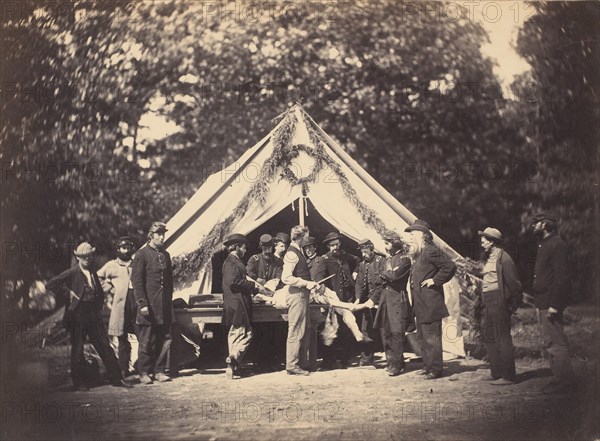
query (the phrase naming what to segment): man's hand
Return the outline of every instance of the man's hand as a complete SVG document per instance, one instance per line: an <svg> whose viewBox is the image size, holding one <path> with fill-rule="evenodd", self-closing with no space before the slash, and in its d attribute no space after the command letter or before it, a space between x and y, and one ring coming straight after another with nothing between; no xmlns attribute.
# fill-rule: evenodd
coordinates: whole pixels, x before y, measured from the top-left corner
<svg viewBox="0 0 600 441"><path fill-rule="evenodd" d="M265 295L270 297L273 296L274 293L272 291L261 285L259 285L258 288L260 294Z"/></svg>
<svg viewBox="0 0 600 441"><path fill-rule="evenodd" d="M547 319L551 322L553 322L558 319L558 310L552 307L549 307L547 313Z"/></svg>
<svg viewBox="0 0 600 441"><path fill-rule="evenodd" d="M424 280L421 284L421 287L426 287L428 288L434 285L435 284L432 278Z"/></svg>
<svg viewBox="0 0 600 441"><path fill-rule="evenodd" d="M253 299L255 302L260 301L264 302L268 304L272 304L273 302L273 298L269 296L259 293L254 296Z"/></svg>
<svg viewBox="0 0 600 441"><path fill-rule="evenodd" d="M323 295L324 294L326 289L327 289L325 285L323 284L319 284L318 287L311 291L311 292L315 293L319 295Z"/></svg>
<svg viewBox="0 0 600 441"><path fill-rule="evenodd" d="M257 278L256 280L259 284L264 285L266 282L266 280L261 278Z"/></svg>
<svg viewBox="0 0 600 441"><path fill-rule="evenodd" d="M318 289L320 285L316 282L312 281L308 281L306 284L306 288L311 291L314 289Z"/></svg>
<svg viewBox="0 0 600 441"><path fill-rule="evenodd" d="M140 308L140 313L144 316L149 316L150 314L148 306L143 306L145 307Z"/></svg>
<svg viewBox="0 0 600 441"><path fill-rule="evenodd" d="M370 309L374 307L375 306L374 302L370 299L364 303L360 304L358 299L354 303L354 311L356 311L364 309Z"/></svg>

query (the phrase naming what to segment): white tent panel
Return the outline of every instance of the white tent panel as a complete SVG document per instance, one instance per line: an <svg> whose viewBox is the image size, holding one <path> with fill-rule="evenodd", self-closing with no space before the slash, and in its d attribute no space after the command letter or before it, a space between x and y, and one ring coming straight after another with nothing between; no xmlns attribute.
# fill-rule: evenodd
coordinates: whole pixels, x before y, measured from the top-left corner
<svg viewBox="0 0 600 441"><path fill-rule="evenodd" d="M194 251L204 236L209 233L216 224L222 221L232 214L235 208L246 196L253 183L255 183L266 160L272 155L273 147L270 141L264 139L262 144L254 146L253 155L244 155L244 160L240 159L217 173L213 174L167 225L170 235L183 226L199 209L204 210L193 223L169 245L169 251L173 257ZM277 187L278 195L290 190ZM251 209L258 205L251 203ZM255 209L264 210L263 206ZM267 144L259 150L266 141Z"/></svg>
<svg viewBox="0 0 600 441"><path fill-rule="evenodd" d="M209 178L167 224L169 231L167 236L168 250L173 258L197 250L202 239L221 222L231 215L256 182L264 165L274 152L273 135L283 122L284 118L279 125L235 162ZM404 230L415 218L413 214L396 200L311 119L306 116L310 124L324 139L324 153L330 157L341 170L360 201L373 212L387 228L403 235ZM347 197L337 175L327 165L319 173L315 180L307 184L308 196L321 216L345 235L356 241L365 238L371 239L378 251L384 252L383 239L372 226L365 222L353 203ZM223 234L238 233L247 234L258 228L302 195L302 185L292 186L290 182L279 177L282 170L276 170L274 181L268 183L269 188L264 206L251 200L243 217L232 224L229 231ZM460 316L459 291L456 279L444 286L446 302L451 316L443 321L444 350L453 354L464 356L462 336L458 334L457 320ZM308 153L300 148L289 169L300 179L310 175L315 165L315 158L309 154L314 147L310 140L309 133L300 109L296 107L295 114L298 119L292 141L291 146L306 145ZM198 278L192 285L175 293L175 297L181 297L187 300L191 294L211 292L212 268L209 261L200 271ZM458 254L436 236L436 241L447 248L450 253Z"/></svg>

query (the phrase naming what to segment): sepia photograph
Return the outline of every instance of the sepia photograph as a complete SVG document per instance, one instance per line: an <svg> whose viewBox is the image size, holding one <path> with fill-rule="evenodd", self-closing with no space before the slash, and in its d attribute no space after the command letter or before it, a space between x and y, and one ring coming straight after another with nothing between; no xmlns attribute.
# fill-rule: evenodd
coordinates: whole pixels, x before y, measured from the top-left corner
<svg viewBox="0 0 600 441"><path fill-rule="evenodd" d="M363 441L600 440L600 2L588 1L212 0L0 0L0 361L1 441L166 440L336 440Z"/></svg>

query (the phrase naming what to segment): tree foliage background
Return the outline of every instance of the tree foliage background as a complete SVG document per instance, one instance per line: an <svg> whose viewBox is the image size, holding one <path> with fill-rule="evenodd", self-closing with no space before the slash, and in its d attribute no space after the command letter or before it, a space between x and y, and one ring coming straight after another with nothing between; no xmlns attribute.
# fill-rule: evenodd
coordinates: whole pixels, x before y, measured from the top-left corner
<svg viewBox="0 0 600 441"><path fill-rule="evenodd" d="M341 3L263 3L172 1L68 2L22 1L3 8L0 75L2 79L1 118L3 289L15 280L42 278L68 266L73 246L83 239L92 241L108 255L117 236L130 233L141 243L152 219L169 219L211 173L234 160L272 128L272 119L297 102L361 164L417 216L428 220L439 235L465 256L478 256L477 230L490 225L501 229L528 285L535 247L527 230L532 212L551 208L562 216L561 232L574 251L575 295L580 301L597 292L595 275L598 262L598 4L574 2L534 3L538 13L523 25L517 47L533 68L516 80L509 95L500 88L493 72L493 61L483 56L479 47L488 40L486 32L463 11L462 19L447 16L437 3L353 0ZM144 136L149 115L166 119L176 128L158 139Z"/></svg>

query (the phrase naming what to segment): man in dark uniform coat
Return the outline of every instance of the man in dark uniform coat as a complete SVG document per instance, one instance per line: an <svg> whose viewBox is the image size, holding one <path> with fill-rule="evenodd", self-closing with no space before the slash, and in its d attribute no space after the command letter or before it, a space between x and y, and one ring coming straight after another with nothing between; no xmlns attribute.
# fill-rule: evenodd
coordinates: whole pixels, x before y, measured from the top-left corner
<svg viewBox="0 0 600 441"><path fill-rule="evenodd" d="M558 225L558 216L550 212L543 212L535 214L532 221L533 232L540 239L536 256L533 290L535 306L539 309L542 322L542 337L550 359L550 364L554 377L548 384L544 386L543 392L549 394L572 390L575 380L573 371L569 356L569 345L563 330L563 313L569 297L569 278L568 249L566 243L557 235Z"/></svg>
<svg viewBox="0 0 600 441"><path fill-rule="evenodd" d="M272 236L268 234L261 235L259 244L261 248L261 252L250 257L246 266L248 276L254 279L259 283L264 285L267 281L280 278L283 265L283 260L281 257L275 256L273 250L274 244Z"/></svg>
<svg viewBox="0 0 600 441"><path fill-rule="evenodd" d="M413 259L413 263L411 271L411 290L413 298L413 306L417 321L417 331L421 347L424 369L420 372L429 380L441 377L443 368L442 347L442 319L449 315L444 298L443 285L451 279L456 271L456 266L445 254L433 244L433 237L427 222L417 219L413 224L405 229L411 237L409 252Z"/></svg>
<svg viewBox="0 0 600 441"><path fill-rule="evenodd" d="M243 234L231 234L224 243L229 253L222 266L223 288L223 313L222 322L228 333L228 353L226 374L229 379L239 378L239 367L243 360L252 339L252 295L260 292L266 294L266 290L246 278L247 274L246 268L241 260L246 252L247 240Z"/></svg>
<svg viewBox="0 0 600 441"><path fill-rule="evenodd" d="M262 252L254 255L250 257L246 266L247 275L262 285L273 279L280 279L283 266L283 258L274 254L274 244L272 236L268 234L264 234L260 236L259 243ZM253 326L257 333L255 341L258 368L262 371L273 371L277 370L277 363L276 359L277 353L276 341L282 343L276 332L283 328L273 323L258 323Z"/></svg>
<svg viewBox="0 0 600 441"><path fill-rule="evenodd" d="M355 294L355 285L353 277L358 261L356 257L345 252L341 248L341 236L335 232L330 232L322 242L330 249L323 257L323 259L315 269L314 274L314 280L319 281L331 275L335 276L325 282L326 286L336 292L341 301L353 303ZM342 367L346 367L349 363L351 355L353 340L352 335L348 327L344 324L340 323L337 338L331 346L325 346L323 349L323 359L322 370L331 369L338 359Z"/></svg>
<svg viewBox="0 0 600 441"><path fill-rule="evenodd" d="M369 298L378 297L382 288L382 280L380 276L380 267L383 257L375 252L373 243L369 239L365 239L358 242L358 248L361 252L363 259L358 265L357 270L357 275L355 283L355 301L359 303L365 303ZM375 311L371 309L366 309L356 313L359 325L362 332L368 335L371 339L376 340L378 334L373 327L373 323L375 316ZM375 342L371 342L364 345L359 363L359 366L373 366L373 357Z"/></svg>
<svg viewBox="0 0 600 441"><path fill-rule="evenodd" d="M161 382L170 381L170 377L164 373L169 364L169 356L171 341L171 327L174 313L172 304L173 284L171 259L169 253L163 249L164 240L167 229L165 224L161 222L154 222L149 231L147 244L135 253L132 268L131 278L134 296L137 304L136 325L138 332L139 347L138 352L138 370L140 374L140 383L149 384L153 382L151 375L154 374L154 379Z"/></svg>
<svg viewBox="0 0 600 441"><path fill-rule="evenodd" d="M106 368L111 386L131 387L131 385L123 381L118 361L110 344L107 332L101 317L101 310L104 303L104 293L99 279L96 272L92 268L96 250L89 243L85 242L78 246L74 253L78 260L78 264L48 281L45 288L67 299L63 321L64 325L69 333L71 342L71 373L74 390L89 390L89 385L84 375L86 362L84 356L84 344L87 337L92 343L100 356Z"/></svg>
<svg viewBox="0 0 600 441"><path fill-rule="evenodd" d="M405 365L403 351L404 336L405 332L414 330L414 318L407 294L407 285L411 265L410 258L404 254L404 245L397 234L391 233L384 238L386 250L389 256L382 260L379 269L382 287L371 296L364 306L371 308L378 303L378 309L375 317L373 326L380 329L384 350L386 354L388 376L398 376L404 371Z"/></svg>

